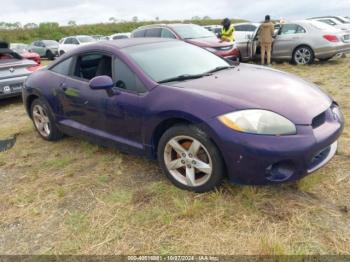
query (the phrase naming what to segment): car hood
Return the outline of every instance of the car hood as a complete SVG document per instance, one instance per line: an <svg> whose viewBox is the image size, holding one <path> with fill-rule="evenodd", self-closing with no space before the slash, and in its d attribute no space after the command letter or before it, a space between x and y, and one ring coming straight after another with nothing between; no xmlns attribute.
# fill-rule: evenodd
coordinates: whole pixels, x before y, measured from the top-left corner
<svg viewBox="0 0 350 262"><path fill-rule="evenodd" d="M214 37L211 37L207 38L203 38L191 39L187 39L186 42L202 47L222 47L231 46L234 44L232 43L223 42L221 44L220 41L218 38Z"/></svg>
<svg viewBox="0 0 350 262"><path fill-rule="evenodd" d="M329 108L332 102L331 98L322 91L315 85L290 74L280 71L263 67L244 64L240 64L234 68L218 72L210 76L188 81L174 83L173 86L184 88L189 91L215 99L230 106L235 110L250 109L262 109L275 112L289 119L296 124L303 125L310 125L315 117Z"/></svg>

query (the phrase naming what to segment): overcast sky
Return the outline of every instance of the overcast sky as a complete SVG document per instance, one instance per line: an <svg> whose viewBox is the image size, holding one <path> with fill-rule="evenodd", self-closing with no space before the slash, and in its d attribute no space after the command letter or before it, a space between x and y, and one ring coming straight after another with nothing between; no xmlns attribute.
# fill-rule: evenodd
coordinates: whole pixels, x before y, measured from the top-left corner
<svg viewBox="0 0 350 262"><path fill-rule="evenodd" d="M79 24L107 22L110 17L114 17L121 20L131 20L132 16L137 16L141 20L152 20L156 17L163 19L183 19L190 18L194 16L203 16L207 15L213 18L221 18L226 17L237 18L241 18L254 21L261 21L265 14L269 14L274 18L299 19L312 16L327 15L341 15L350 16L350 0L296 0L292 1L278 0L165 0L6 0L1 0L0 21L11 22L15 22L19 21L23 24L30 22L38 23L47 21L58 22L65 25L70 20L74 20Z"/></svg>

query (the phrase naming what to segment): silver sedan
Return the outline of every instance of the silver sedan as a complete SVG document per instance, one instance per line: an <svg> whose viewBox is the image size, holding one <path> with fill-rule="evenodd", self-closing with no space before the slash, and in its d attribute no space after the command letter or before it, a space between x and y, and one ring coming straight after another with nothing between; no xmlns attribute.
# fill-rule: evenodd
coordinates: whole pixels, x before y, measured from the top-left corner
<svg viewBox="0 0 350 262"><path fill-rule="evenodd" d="M9 49L7 43L0 43L0 99L15 96L21 95L22 87L24 82L30 73L38 68L37 64L33 61L24 59L18 54Z"/></svg>
<svg viewBox="0 0 350 262"><path fill-rule="evenodd" d="M313 63L315 59L325 61L334 57L350 52L350 31L338 30L326 24L317 21L303 20L302 21L288 22L288 23L276 26L275 37L272 49L272 58L276 60L281 60L290 61L296 64L309 64ZM258 38L259 28L252 37L246 41L237 42L236 44L240 51L242 61L259 59L260 55L260 46Z"/></svg>

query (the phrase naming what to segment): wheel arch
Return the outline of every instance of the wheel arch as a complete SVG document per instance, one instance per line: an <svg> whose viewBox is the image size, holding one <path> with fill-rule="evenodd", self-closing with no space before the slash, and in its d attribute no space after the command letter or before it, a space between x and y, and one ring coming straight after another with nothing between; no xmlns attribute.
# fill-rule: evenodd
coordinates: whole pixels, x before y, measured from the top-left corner
<svg viewBox="0 0 350 262"><path fill-rule="evenodd" d="M227 167L225 159L222 154L223 154L220 149L216 140L213 129L203 121L197 118L192 117L194 116L188 117L183 116L181 117L171 117L164 119L160 122L156 126L153 130L151 140L152 151L151 156L153 159L157 159L157 152L160 139L165 132L170 128L176 125L193 125L201 130L206 133L206 134L212 142L218 149L220 155L223 161L225 173L225 177L227 174Z"/></svg>

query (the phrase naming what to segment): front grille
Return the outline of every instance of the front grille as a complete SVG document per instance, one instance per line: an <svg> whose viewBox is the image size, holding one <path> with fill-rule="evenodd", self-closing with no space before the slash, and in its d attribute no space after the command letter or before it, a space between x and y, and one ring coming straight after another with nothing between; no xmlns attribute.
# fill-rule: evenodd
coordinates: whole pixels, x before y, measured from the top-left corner
<svg viewBox="0 0 350 262"><path fill-rule="evenodd" d="M326 120L326 111L322 113L315 117L312 121L312 125L313 129L314 129L324 124Z"/></svg>

